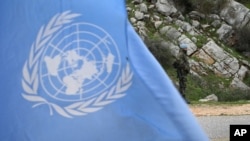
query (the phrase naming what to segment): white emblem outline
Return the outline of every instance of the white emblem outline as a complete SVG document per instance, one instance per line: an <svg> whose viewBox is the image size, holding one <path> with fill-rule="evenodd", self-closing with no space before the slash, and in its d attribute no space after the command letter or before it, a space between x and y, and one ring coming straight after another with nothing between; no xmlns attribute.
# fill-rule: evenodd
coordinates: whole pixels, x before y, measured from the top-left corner
<svg viewBox="0 0 250 141"><path fill-rule="evenodd" d="M51 102L40 96L39 96L37 92L39 87L39 60L44 50L44 45L52 38L54 33L62 28L66 24L68 24L72 22L74 18L80 16L80 14L72 13L69 11L65 11L65 12L54 15L46 26L41 27L34 43L32 44L29 56L29 59L25 61L23 68L23 72L22 86L25 93L22 93L23 98L31 102L36 103L31 107L33 108L37 107L41 105L45 104L49 107L50 115L53 116L53 110L55 111L60 115L67 118L73 118L73 116L82 116L101 110L104 106L109 104L120 98L124 97L126 95L125 91L126 92L132 84L133 72L131 72L129 63L127 63L126 67L123 69L122 74L119 78L117 84L101 94L86 101L76 102L67 106L63 107Z"/></svg>

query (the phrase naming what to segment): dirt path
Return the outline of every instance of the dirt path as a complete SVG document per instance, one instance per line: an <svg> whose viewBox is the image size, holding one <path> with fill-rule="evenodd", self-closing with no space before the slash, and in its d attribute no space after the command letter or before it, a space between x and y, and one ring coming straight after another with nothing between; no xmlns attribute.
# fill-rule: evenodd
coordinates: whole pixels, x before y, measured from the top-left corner
<svg viewBox="0 0 250 141"><path fill-rule="evenodd" d="M241 104L243 105L237 104L218 104L195 104L193 105L189 105L189 106L191 110L194 114L194 115L199 116L208 116L225 115L250 115L250 104Z"/></svg>

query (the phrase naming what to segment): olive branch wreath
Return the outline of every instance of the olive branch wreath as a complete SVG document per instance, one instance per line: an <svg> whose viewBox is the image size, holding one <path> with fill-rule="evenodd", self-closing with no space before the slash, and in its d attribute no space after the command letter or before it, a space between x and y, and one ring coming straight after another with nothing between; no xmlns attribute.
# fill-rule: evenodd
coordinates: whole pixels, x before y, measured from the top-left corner
<svg viewBox="0 0 250 141"><path fill-rule="evenodd" d="M32 108L45 104L49 106L50 115L53 115L53 111L55 111L62 116L68 118L73 118L73 116L83 116L96 111L101 110L104 106L113 102L117 99L124 97L127 89L131 86L133 74L130 69L130 66L127 62L127 64L118 80L116 85L111 87L108 91L104 92L98 96L90 99L86 101L77 102L64 107L60 107L60 106L54 103L48 101L44 98L38 95L39 81L38 71L39 59L44 51L45 45L52 37L55 32L61 29L64 25L72 22L74 18L80 16L80 14L75 14L68 11L66 11L60 14L56 14L49 22L46 26L41 27L35 41L32 45L28 60L27 59L23 67L23 72L22 86L24 90L24 93L22 93L23 98L31 102L35 103Z"/></svg>

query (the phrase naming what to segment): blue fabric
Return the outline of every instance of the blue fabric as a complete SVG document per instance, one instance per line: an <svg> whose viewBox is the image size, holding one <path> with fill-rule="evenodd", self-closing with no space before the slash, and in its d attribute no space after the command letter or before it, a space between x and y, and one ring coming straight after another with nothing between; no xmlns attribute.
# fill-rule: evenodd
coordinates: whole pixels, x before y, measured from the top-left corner
<svg viewBox="0 0 250 141"><path fill-rule="evenodd" d="M0 5L0 63L1 67L0 76L0 141L7 141L135 141L204 141L208 140L206 136L183 100L164 71L145 46L128 21L124 1L120 0L99 1L95 0L73 0L69 1L55 0L1 0Z"/></svg>
<svg viewBox="0 0 250 141"><path fill-rule="evenodd" d="M180 44L180 48L185 49L187 48L187 44Z"/></svg>

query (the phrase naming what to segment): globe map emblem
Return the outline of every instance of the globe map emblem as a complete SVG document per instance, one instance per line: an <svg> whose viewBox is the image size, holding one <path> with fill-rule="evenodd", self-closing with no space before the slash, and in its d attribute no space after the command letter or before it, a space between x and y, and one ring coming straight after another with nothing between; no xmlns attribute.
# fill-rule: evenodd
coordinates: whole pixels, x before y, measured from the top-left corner
<svg viewBox="0 0 250 141"><path fill-rule="evenodd" d="M63 28L55 34L47 44L41 58L40 65L40 81L44 92L54 99L62 101L82 101L93 97L99 95L116 83L121 70L121 62L118 47L110 35L103 29L95 25L88 23L77 23Z"/></svg>

